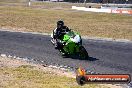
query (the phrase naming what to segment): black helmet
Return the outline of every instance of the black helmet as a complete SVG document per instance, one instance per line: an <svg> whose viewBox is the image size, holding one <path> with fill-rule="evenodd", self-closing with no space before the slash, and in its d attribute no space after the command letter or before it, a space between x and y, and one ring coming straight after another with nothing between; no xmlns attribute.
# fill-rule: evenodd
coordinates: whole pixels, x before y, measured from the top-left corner
<svg viewBox="0 0 132 88"><path fill-rule="evenodd" d="M64 22L61 20L57 22L57 27L59 27L59 28L63 26L64 26Z"/></svg>

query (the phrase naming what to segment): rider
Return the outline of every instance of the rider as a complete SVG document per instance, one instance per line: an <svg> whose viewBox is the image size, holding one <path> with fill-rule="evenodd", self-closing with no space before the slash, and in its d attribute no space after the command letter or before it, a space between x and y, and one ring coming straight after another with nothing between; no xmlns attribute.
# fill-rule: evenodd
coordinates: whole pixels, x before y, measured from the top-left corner
<svg viewBox="0 0 132 88"><path fill-rule="evenodd" d="M66 26L65 26L63 21L62 20L58 20L60 21L57 21L57 28L53 30L53 37L55 41L55 49L58 49L59 43L57 40L61 38L60 37L64 35L66 32L70 31L70 29Z"/></svg>

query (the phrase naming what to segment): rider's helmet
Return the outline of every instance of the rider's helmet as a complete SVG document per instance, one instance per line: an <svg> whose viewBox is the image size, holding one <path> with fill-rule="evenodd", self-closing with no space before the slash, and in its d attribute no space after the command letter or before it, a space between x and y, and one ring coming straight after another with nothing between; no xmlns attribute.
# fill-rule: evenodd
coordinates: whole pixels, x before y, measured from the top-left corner
<svg viewBox="0 0 132 88"><path fill-rule="evenodd" d="M62 28L64 26L64 22L62 20L58 20L60 21L57 21L57 28Z"/></svg>

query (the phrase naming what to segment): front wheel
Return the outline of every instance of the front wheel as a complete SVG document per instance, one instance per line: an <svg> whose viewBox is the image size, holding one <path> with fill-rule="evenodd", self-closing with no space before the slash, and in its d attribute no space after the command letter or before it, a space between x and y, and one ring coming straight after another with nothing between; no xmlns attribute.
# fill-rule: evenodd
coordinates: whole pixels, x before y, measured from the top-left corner
<svg viewBox="0 0 132 88"><path fill-rule="evenodd" d="M79 58L82 59L88 59L89 58L88 54L86 50L82 45L79 49Z"/></svg>

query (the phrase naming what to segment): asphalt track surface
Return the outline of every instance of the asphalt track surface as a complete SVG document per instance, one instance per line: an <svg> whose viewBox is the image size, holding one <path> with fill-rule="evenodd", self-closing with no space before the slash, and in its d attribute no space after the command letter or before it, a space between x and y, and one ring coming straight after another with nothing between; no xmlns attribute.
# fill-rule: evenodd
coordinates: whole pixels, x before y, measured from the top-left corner
<svg viewBox="0 0 132 88"><path fill-rule="evenodd" d="M14 32L4 31L0 31L0 54L4 54L17 56L20 57L27 57L27 58L36 60L36 61L44 64L53 65L63 65L75 68L81 66L91 71L99 73L119 73L123 74L128 73L132 75L132 43L122 42L105 41L101 40L83 39L83 44L89 54L90 58L90 60L80 60L76 58L62 58L58 50L55 50L53 45L51 44L49 35L45 35L26 33Z"/></svg>

